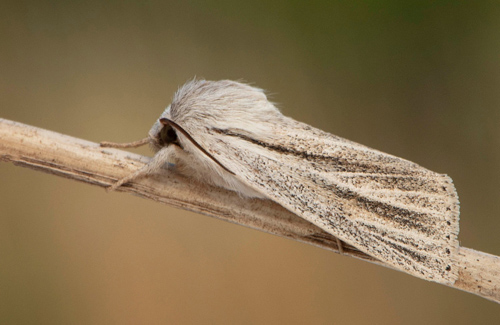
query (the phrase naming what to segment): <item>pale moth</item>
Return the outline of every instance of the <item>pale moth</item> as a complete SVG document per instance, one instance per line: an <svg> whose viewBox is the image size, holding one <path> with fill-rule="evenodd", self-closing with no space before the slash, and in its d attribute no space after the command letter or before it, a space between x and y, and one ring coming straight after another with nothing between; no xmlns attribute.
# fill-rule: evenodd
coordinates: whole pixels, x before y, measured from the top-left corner
<svg viewBox="0 0 500 325"><path fill-rule="evenodd" d="M270 199L343 241L395 268L425 279L446 284L453 284L458 276L454 261L458 252L459 212L458 197L450 177L430 171L414 163L367 147L320 130L285 116L269 101L262 90L242 83L227 80L219 81L193 80L181 87L175 94L173 100L150 130L148 138L122 146L138 146L149 142L157 153L148 164L134 173L118 181L109 189L114 189L138 177L156 172L168 164L174 164L175 171L204 182L234 191L245 197Z"/></svg>

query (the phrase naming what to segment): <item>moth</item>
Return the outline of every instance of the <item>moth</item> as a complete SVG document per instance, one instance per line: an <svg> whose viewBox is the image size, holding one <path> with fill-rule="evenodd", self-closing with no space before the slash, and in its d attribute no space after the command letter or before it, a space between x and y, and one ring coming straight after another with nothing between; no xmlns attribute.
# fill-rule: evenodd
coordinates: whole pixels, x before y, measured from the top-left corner
<svg viewBox="0 0 500 325"><path fill-rule="evenodd" d="M271 200L343 241L393 267L418 277L444 284L453 284L459 275L454 260L458 253L459 205L457 193L450 177L426 169L413 162L378 151L320 130L285 116L267 98L263 90L238 82L226 80L219 81L191 80L176 92L171 103L152 127L147 138L124 146L137 146L150 143L156 153L147 165L112 185L112 190L139 177L157 172L167 164L174 165L176 172L210 184L234 191L245 197Z"/></svg>

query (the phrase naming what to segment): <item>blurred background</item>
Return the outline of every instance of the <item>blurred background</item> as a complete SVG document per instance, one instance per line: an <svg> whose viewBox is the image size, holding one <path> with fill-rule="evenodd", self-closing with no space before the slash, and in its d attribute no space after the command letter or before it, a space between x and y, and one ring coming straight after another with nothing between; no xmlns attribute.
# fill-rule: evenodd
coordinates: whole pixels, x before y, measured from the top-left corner
<svg viewBox="0 0 500 325"><path fill-rule="evenodd" d="M327 131L416 162L432 170L450 175L454 179L461 201L460 245L500 255L500 5L493 1L201 1L1 1L0 6L0 117L6 118L97 142L104 140L122 142L143 138L181 84L194 77L244 80L266 89L285 114ZM469 294L321 249L119 193L107 193L102 189L0 162L0 324L149 324L174 323L251 324L257 323L372 324L485 324L500 319L499 305ZM138 153L152 155L146 148Z"/></svg>

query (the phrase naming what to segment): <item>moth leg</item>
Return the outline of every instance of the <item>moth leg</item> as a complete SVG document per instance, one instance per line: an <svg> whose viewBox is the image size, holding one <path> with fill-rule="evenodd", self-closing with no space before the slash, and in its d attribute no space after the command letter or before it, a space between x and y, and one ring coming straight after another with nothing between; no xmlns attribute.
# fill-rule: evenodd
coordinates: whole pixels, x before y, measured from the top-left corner
<svg viewBox="0 0 500 325"><path fill-rule="evenodd" d="M337 245L338 249L340 255L344 255L344 251L342 241L338 238L336 238Z"/></svg>
<svg viewBox="0 0 500 325"><path fill-rule="evenodd" d="M155 154L155 156L145 165L136 171L129 175L119 180L106 189L108 192L116 190L120 186L133 180L144 176L150 174L152 174L158 171L162 168L164 164L168 162L168 159L172 152L173 146L169 146L163 148Z"/></svg>
<svg viewBox="0 0 500 325"><path fill-rule="evenodd" d="M120 148L136 148L144 145L150 142L150 138L146 136L146 138L136 141L127 143L119 143L103 141L100 144L101 147Z"/></svg>

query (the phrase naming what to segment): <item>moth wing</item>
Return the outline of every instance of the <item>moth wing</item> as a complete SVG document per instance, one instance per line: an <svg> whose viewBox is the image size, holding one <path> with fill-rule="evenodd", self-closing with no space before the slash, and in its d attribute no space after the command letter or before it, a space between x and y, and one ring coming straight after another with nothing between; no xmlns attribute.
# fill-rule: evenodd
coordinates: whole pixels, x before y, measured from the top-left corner
<svg viewBox="0 0 500 325"><path fill-rule="evenodd" d="M239 181L331 234L395 268L425 279L446 284L452 283L459 277L452 261L458 249L458 198L451 179L447 176L430 171L412 162L380 152L311 127L284 116L280 127L274 126L272 139L261 139L233 130L208 129L209 135L204 141L212 155L233 173Z"/></svg>

